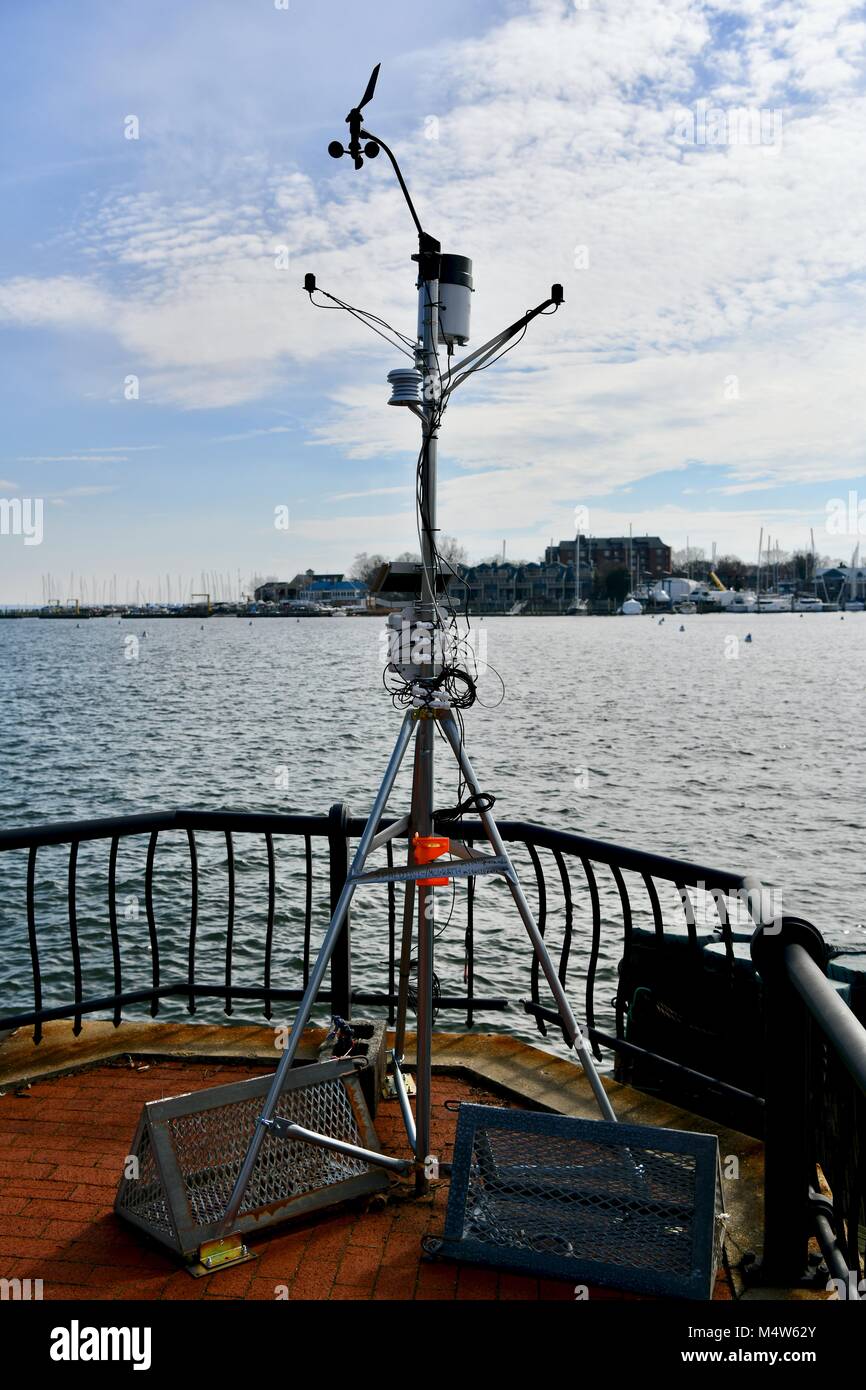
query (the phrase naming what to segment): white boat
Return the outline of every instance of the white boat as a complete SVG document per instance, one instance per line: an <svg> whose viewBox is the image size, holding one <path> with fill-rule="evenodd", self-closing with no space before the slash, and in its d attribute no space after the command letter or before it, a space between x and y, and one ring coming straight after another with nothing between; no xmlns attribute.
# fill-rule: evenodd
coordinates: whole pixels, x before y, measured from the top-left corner
<svg viewBox="0 0 866 1390"><path fill-rule="evenodd" d="M823 601L812 596L801 595L794 598L792 611L801 613L808 612L823 612L825 608Z"/></svg>
<svg viewBox="0 0 866 1390"><path fill-rule="evenodd" d="M663 608L667 611L671 605L671 596L660 584L651 588L644 586L636 590L632 597L651 608Z"/></svg>
<svg viewBox="0 0 866 1390"><path fill-rule="evenodd" d="M723 601L725 596L729 591L722 591L703 585L692 591L690 601L694 604L702 607L711 606L717 608L725 606Z"/></svg>
<svg viewBox="0 0 866 1390"><path fill-rule="evenodd" d="M702 611L713 610L729 612L755 612L756 602L754 593L750 591L738 591L727 589L721 591L708 586L701 586L694 591L685 603L691 604ZM692 611L681 604L677 605L679 611Z"/></svg>
<svg viewBox="0 0 866 1390"><path fill-rule="evenodd" d="M863 612L866 607L866 603L860 600L851 600L846 602L844 606L846 612Z"/></svg>
<svg viewBox="0 0 866 1390"><path fill-rule="evenodd" d="M730 597L726 603L723 598L722 605L727 613L751 613L756 611L756 599L754 593L750 591L732 591L728 590L726 596L730 593Z"/></svg>
<svg viewBox="0 0 866 1390"><path fill-rule="evenodd" d="M766 594L757 598L757 612L762 613L779 613L792 611L792 597L788 595Z"/></svg>
<svg viewBox="0 0 866 1390"><path fill-rule="evenodd" d="M643 607L639 601L633 598L627 598L623 603L619 611L620 614L625 616L638 615L643 613Z"/></svg>

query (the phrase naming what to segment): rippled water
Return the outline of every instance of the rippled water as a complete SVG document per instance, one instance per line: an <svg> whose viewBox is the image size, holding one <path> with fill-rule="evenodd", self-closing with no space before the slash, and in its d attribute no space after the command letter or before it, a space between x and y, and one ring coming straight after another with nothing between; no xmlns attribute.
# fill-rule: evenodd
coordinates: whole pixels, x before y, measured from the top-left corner
<svg viewBox="0 0 866 1390"><path fill-rule="evenodd" d="M468 743L481 783L497 796L497 815L536 821L733 870L752 871L781 890L781 909L805 915L838 944L866 944L862 878L863 713L866 684L866 614L781 615L652 619L494 618L475 623L489 661L505 679L506 701L497 709L475 707L466 718ZM0 823L5 827L184 806L324 813L333 801L346 800L357 815L367 810L394 741L400 719L381 686L380 622L367 619L225 620L0 621L0 724L4 749ZM476 991L519 999L528 993L528 954L503 884L488 882L479 895ZM65 901L67 854L41 850L36 914L48 997L60 1000L71 994ZM85 994L99 994L111 980L105 899L107 845L82 846L78 877ZM173 835L160 844L155 905L164 974L184 973L189 897L185 838ZM0 855L3 1009L32 998L23 895L24 855ZM265 855L261 839L238 838L237 970L257 968L265 925ZM146 837L121 848L118 872L125 981L147 981L151 965L141 896ZM303 862L295 845L280 854L274 983L296 986L303 913ZM203 974L221 972L225 914L225 843L202 844L199 955ZM384 986L385 915L368 891L355 911L356 986ZM463 916L458 912L436 944L443 992L463 993ZM533 1026L515 1002L507 1015L482 1015L482 1025L532 1034ZM456 778L443 750L437 804L453 804ZM327 884L316 878L314 942L327 924ZM619 944L613 932L605 944L601 983L613 982ZM491 707L501 692L492 673L479 687ZM585 960L586 919L578 912L576 957ZM391 808L409 792L406 768Z"/></svg>

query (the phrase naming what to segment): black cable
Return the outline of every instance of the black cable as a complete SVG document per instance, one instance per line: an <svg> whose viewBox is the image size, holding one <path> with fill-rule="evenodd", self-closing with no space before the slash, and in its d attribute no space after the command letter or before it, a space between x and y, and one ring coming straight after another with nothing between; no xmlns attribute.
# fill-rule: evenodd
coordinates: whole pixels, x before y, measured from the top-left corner
<svg viewBox="0 0 866 1390"><path fill-rule="evenodd" d="M451 879L452 892L451 901L448 916L439 931L434 934L434 941L438 941L450 924L452 919L456 902L456 878Z"/></svg>
<svg viewBox="0 0 866 1390"><path fill-rule="evenodd" d="M514 340L488 361L466 369L448 389L448 394L458 386L475 374L484 371L499 361L521 342L527 332L528 324L524 324L522 331Z"/></svg>
<svg viewBox="0 0 866 1390"><path fill-rule="evenodd" d="M493 704L486 704L478 695L477 700L482 708L493 710L497 708L504 702L507 692L507 688L506 683L500 672L488 662L485 663L487 667L496 677L499 682L501 689L501 693L499 699Z"/></svg>
<svg viewBox="0 0 866 1390"><path fill-rule="evenodd" d="M492 794L487 792L470 793L453 807L445 810L436 811L433 818L436 822L449 823L461 819L467 809L476 809L479 813L491 810L496 801L496 797Z"/></svg>
<svg viewBox="0 0 866 1390"><path fill-rule="evenodd" d="M416 344L414 339L396 329L380 316L352 305L327 291L316 286L316 290L308 291L313 307L326 308L331 306L317 304L312 294L319 293L332 300L335 307L343 308L349 312L362 316L387 328L409 347L414 350Z"/></svg>
<svg viewBox="0 0 866 1390"><path fill-rule="evenodd" d="M313 306L322 309L343 309L373 331L390 345L409 357L414 359L414 352L404 344L413 342L385 321L365 311L357 309L341 301L337 300L335 296L327 295L336 302L332 305L318 304L313 298L314 292L310 292L310 299ZM375 322L382 324L396 337L391 338L379 328L375 326ZM319 293L327 294L327 292L319 290Z"/></svg>

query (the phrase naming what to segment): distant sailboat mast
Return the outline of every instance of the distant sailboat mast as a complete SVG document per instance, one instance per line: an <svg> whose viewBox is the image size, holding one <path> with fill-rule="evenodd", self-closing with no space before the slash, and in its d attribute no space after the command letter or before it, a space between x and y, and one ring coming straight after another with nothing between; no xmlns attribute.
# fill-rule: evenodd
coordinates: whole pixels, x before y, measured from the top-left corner
<svg viewBox="0 0 866 1390"><path fill-rule="evenodd" d="M759 539L757 572L756 577L756 610L759 611L760 595L761 568L763 541L763 527L761 527Z"/></svg>

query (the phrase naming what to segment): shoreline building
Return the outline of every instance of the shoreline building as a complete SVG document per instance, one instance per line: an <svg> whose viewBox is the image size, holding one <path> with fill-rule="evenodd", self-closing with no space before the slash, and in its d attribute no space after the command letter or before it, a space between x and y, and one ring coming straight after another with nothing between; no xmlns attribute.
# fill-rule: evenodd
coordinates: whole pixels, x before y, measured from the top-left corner
<svg viewBox="0 0 866 1390"><path fill-rule="evenodd" d="M460 575L469 588L469 607L472 612L489 614L514 612L560 614L574 606L576 590L573 566L555 562L536 562L518 565L507 561L499 561L460 568ZM454 584L454 596L459 600L461 586ZM581 566L581 584L584 584L583 566ZM592 575L587 571L587 583Z"/></svg>
<svg viewBox="0 0 866 1390"><path fill-rule="evenodd" d="M866 602L866 566L847 566L843 564L836 564L816 569L815 575L815 591L817 596L827 602Z"/></svg>
<svg viewBox="0 0 866 1390"><path fill-rule="evenodd" d="M299 600L322 605L339 607L363 603L367 594L367 585L358 580L345 578L342 573L317 574L310 570L298 574L290 581L269 581L255 588L254 595L256 603L279 603L294 600Z"/></svg>
<svg viewBox="0 0 866 1390"><path fill-rule="evenodd" d="M602 537L581 535L579 539L581 567L581 589L585 572L591 578L593 570L603 573L615 568L626 568L631 572L633 588L647 580L659 579L670 574L672 565L672 548L655 535ZM545 550L545 562L557 561L573 567L578 538L571 538L550 546Z"/></svg>
<svg viewBox="0 0 866 1390"><path fill-rule="evenodd" d="M503 559L460 568L461 579L468 585L470 610L476 613L499 613L562 614L574 611L578 593L575 571L577 540L573 538L547 547L542 561L516 565ZM581 601L591 599L596 576L601 578L614 569L630 569L633 589L644 583L670 574L672 549L656 536L628 537L580 537L579 587ZM455 584L455 596L460 590Z"/></svg>

